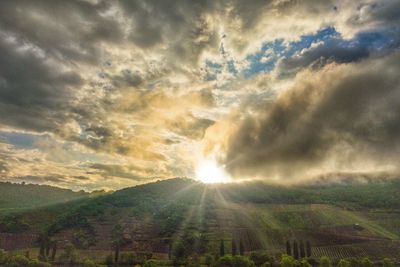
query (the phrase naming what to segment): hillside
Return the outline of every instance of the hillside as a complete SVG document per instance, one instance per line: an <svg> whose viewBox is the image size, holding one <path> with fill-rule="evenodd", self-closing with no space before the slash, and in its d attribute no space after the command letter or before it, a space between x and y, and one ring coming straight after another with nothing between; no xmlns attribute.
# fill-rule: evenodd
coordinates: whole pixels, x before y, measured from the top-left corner
<svg viewBox="0 0 400 267"><path fill-rule="evenodd" d="M271 255L279 255L285 252L285 243L295 241L301 243L310 242L314 256L328 255L334 258L356 256L368 256L374 259L385 257L398 257L400 250L400 199L396 196L400 195L400 181L396 180L362 183L317 184L292 187L277 186L258 182L243 184L205 185L188 179L172 179L124 189L109 195L38 209L33 212L24 212L12 218L14 224L29 222L27 227L12 236L15 240L18 235L22 241L8 244L10 249L20 249L39 244L33 242L32 235L44 233L63 248L69 241L89 256L95 253L98 257L103 258L114 250L116 241L122 251L149 252L162 258L168 257L169 253L180 253L187 256L192 254L217 253L222 239L229 254L233 243L240 243L246 253L253 251L266 251Z"/></svg>
<svg viewBox="0 0 400 267"><path fill-rule="evenodd" d="M0 212L11 211L15 211L21 209L29 209L66 202L82 198L88 197L90 194L83 191L77 192L70 190L46 185L26 184L21 184L5 182L0 182Z"/></svg>

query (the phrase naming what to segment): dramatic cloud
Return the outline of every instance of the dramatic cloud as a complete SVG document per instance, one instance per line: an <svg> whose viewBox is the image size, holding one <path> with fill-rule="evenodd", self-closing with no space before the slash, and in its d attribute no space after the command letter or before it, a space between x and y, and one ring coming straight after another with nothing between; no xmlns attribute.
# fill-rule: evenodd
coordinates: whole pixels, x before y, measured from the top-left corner
<svg viewBox="0 0 400 267"><path fill-rule="evenodd" d="M355 1L285 0L162 1L152 0L53 0L5 0L0 2L0 172L2 179L34 181L77 188L118 188L155 179L177 176L194 176L197 165L210 158L219 158L235 178L253 175L267 177L269 173L279 173L290 161L304 169L318 167L320 171L355 170L368 160L368 167L386 169L398 151L392 146L386 150L387 144L395 141L395 123L390 114L395 114L395 61L400 41L400 17L398 0L359 0ZM358 164L344 166L339 156L345 152L349 157L359 150ZM340 116L354 120L346 123ZM365 92L358 92L358 82ZM378 94L372 86L380 87ZM353 102L346 101L348 95Z"/></svg>
<svg viewBox="0 0 400 267"><path fill-rule="evenodd" d="M396 169L397 159L400 152L400 122L398 117L400 104L400 53L397 52L381 59L370 59L350 64L330 64L318 71L306 70L298 74L291 87L281 93L274 103L255 115L245 117L229 142L226 158L227 169L237 176L259 176L264 177L273 176L301 178L305 173L314 174L330 172L375 170L384 171Z"/></svg>

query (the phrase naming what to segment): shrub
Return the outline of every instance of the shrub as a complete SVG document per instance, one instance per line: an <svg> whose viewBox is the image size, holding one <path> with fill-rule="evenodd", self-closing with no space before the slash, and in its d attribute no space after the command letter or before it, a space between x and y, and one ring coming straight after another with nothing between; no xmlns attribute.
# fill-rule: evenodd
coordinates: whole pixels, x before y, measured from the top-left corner
<svg viewBox="0 0 400 267"><path fill-rule="evenodd" d="M337 267L351 267L351 262L345 259L341 259L338 263Z"/></svg>
<svg viewBox="0 0 400 267"><path fill-rule="evenodd" d="M146 260L143 266L144 267L157 267L158 265L156 261L152 259L148 260Z"/></svg>
<svg viewBox="0 0 400 267"><path fill-rule="evenodd" d="M388 258L384 258L383 261L383 266L386 267L394 267L395 265L393 260Z"/></svg>
<svg viewBox="0 0 400 267"><path fill-rule="evenodd" d="M206 254L204 257L204 261L205 265L210 266L211 266L211 265L214 261L214 257L210 254Z"/></svg>
<svg viewBox="0 0 400 267"><path fill-rule="evenodd" d="M250 252L249 258L253 261L255 265L259 266L267 262L271 262L271 258L264 252L252 252L251 254Z"/></svg>
<svg viewBox="0 0 400 267"><path fill-rule="evenodd" d="M138 262L137 258L134 253L128 252L130 253L122 253L120 257L119 263L124 265L128 265L131 266Z"/></svg>
<svg viewBox="0 0 400 267"><path fill-rule="evenodd" d="M232 257L232 267L251 267L255 266L254 262L247 257L241 256L236 256Z"/></svg>
<svg viewBox="0 0 400 267"><path fill-rule="evenodd" d="M299 264L297 260L296 260L291 256L284 254L286 255L283 255L280 262L280 266L283 267L291 267L298 266Z"/></svg>
<svg viewBox="0 0 400 267"><path fill-rule="evenodd" d="M77 263L78 259L78 254L76 248L71 244L67 244L64 249L63 253L59 256L59 261L65 264L69 264L73 265L73 264Z"/></svg>
<svg viewBox="0 0 400 267"><path fill-rule="evenodd" d="M330 258L326 256L322 256L320 259L319 264L320 267L332 267L332 264Z"/></svg>
<svg viewBox="0 0 400 267"><path fill-rule="evenodd" d="M254 262L249 259L249 258L242 256L233 256L225 255L227 256L220 257L215 266L220 267L251 267L255 266Z"/></svg>
<svg viewBox="0 0 400 267"><path fill-rule="evenodd" d="M362 267L373 267L373 263L372 262L369 258L366 257L362 259L361 263Z"/></svg>

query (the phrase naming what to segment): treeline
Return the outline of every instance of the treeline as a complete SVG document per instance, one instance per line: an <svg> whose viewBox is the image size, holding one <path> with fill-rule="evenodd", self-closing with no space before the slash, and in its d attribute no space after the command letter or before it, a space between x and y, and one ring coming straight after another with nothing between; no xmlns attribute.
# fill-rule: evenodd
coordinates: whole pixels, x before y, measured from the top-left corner
<svg viewBox="0 0 400 267"><path fill-rule="evenodd" d="M152 253L137 253L127 252L121 253L119 261L115 261L113 255L108 255L104 258L81 258L77 249L71 244L65 247L63 251L57 259L41 258L37 259L31 258L28 251L24 254L7 253L0 249L0 266L15 267L37 267L66 266L99 267L133 266L138 267L172 266L199 267L205 266L210 267L371 267L375 266L390 267L396 266L396 263L391 259L387 258L373 262L368 257L360 258L347 258L332 260L329 257L323 256L319 258L305 257L297 260L293 257L285 254L278 258L272 257L263 252L253 252L247 255L230 255L217 256L209 254L195 255L188 257L183 261L169 260L160 260L154 259Z"/></svg>

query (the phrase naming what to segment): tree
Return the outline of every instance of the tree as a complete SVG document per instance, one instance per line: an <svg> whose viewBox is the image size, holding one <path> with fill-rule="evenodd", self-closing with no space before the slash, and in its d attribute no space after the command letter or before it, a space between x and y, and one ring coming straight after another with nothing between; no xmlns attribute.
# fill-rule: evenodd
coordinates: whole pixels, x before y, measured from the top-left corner
<svg viewBox="0 0 400 267"><path fill-rule="evenodd" d="M286 244L286 254L290 256L292 256L292 254L291 245L289 241L287 239Z"/></svg>
<svg viewBox="0 0 400 267"><path fill-rule="evenodd" d="M332 264L330 258L326 256L322 256L320 259L319 264L320 267L332 267Z"/></svg>
<svg viewBox="0 0 400 267"><path fill-rule="evenodd" d="M177 240L173 246L173 252L172 250L173 259L174 263L175 263L178 265L184 260L186 252L185 249L185 247L182 241L181 240Z"/></svg>
<svg viewBox="0 0 400 267"><path fill-rule="evenodd" d="M57 248L57 241L53 241L52 243L52 247L51 260L54 261L56 256Z"/></svg>
<svg viewBox="0 0 400 267"><path fill-rule="evenodd" d="M240 256L244 256L244 246L242 241L240 238L239 247L239 252Z"/></svg>
<svg viewBox="0 0 400 267"><path fill-rule="evenodd" d="M221 257L225 255L224 243L223 239L221 239L220 244L220 255Z"/></svg>
<svg viewBox="0 0 400 267"><path fill-rule="evenodd" d="M306 244L306 255L307 257L311 257L312 255L311 249L311 245L309 241L307 241Z"/></svg>
<svg viewBox="0 0 400 267"><path fill-rule="evenodd" d="M234 239L232 239L232 256L238 255L237 254L237 250L236 243Z"/></svg>
<svg viewBox="0 0 400 267"><path fill-rule="evenodd" d="M114 260L117 264L119 260L120 249L131 241L132 240L126 239L124 238L124 234L123 227L120 225L118 224L113 228L112 233L112 237L113 239L112 244L114 248Z"/></svg>
<svg viewBox="0 0 400 267"><path fill-rule="evenodd" d="M306 257L305 248L303 241L301 239L300 244L300 257L302 258Z"/></svg>
<svg viewBox="0 0 400 267"><path fill-rule="evenodd" d="M48 255L49 255L49 249L50 239L47 233L43 233L39 235L38 240L39 246L40 246L38 259L42 261L44 261L46 260Z"/></svg>
<svg viewBox="0 0 400 267"><path fill-rule="evenodd" d="M296 260L299 259L299 253L298 244L296 240L293 242L293 255Z"/></svg>

